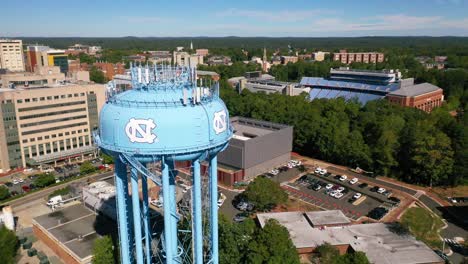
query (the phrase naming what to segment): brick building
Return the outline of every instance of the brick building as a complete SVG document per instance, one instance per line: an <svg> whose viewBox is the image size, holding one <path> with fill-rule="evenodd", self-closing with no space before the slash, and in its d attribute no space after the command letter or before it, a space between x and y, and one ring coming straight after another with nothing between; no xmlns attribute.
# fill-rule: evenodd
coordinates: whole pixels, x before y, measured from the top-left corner
<svg viewBox="0 0 468 264"><path fill-rule="evenodd" d="M342 62L344 64L350 64L354 62L369 63L380 63L384 61L384 55L383 53L373 52L364 52L350 53L345 50L340 50L340 52L336 53L333 54L333 60Z"/></svg>
<svg viewBox="0 0 468 264"><path fill-rule="evenodd" d="M433 108L437 107L442 105L444 100L443 90L436 86L429 83L424 83L410 86L404 86L397 90L388 94L387 94L386 98L391 102L402 106L411 107L417 108L426 112L431 112Z"/></svg>

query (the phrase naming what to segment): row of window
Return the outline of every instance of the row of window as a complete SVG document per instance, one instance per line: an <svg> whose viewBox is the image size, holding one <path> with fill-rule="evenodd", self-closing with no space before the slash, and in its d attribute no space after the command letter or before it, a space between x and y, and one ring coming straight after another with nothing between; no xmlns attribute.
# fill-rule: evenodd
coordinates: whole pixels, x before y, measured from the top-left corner
<svg viewBox="0 0 468 264"><path fill-rule="evenodd" d="M51 143L35 145L28 147L23 148L25 156L30 158L35 157L46 154L49 154L53 152L57 152L79 147L88 146L92 145L92 143L89 136L85 136L83 137L74 138L64 139L66 140L55 141Z"/></svg>
<svg viewBox="0 0 468 264"><path fill-rule="evenodd" d="M82 129L77 130L69 131L62 133L47 135L43 137L31 138L28 140L29 139L24 139L23 138L22 143L35 142L36 140L38 141L42 141L43 139L47 140L47 139L60 137L72 135L84 133L88 132L88 129L86 128L82 130Z"/></svg>
<svg viewBox="0 0 468 264"><path fill-rule="evenodd" d="M88 125L88 122L81 122L73 124L65 125L64 125L52 127L41 129L34 130L30 131L22 132L22 136L34 134L46 132L56 130L62 129L75 127L80 126Z"/></svg>
<svg viewBox="0 0 468 264"><path fill-rule="evenodd" d="M42 97L36 98L30 98L24 99L24 102L28 103L29 102L35 102L49 100L65 99L66 98L78 97L85 96L85 93L73 93L75 94L71 94L65 95L65 94L58 96L59 95L53 96ZM17 103L23 103L23 100L18 98ZM46 82L48 81L46 80L42 80Z"/></svg>

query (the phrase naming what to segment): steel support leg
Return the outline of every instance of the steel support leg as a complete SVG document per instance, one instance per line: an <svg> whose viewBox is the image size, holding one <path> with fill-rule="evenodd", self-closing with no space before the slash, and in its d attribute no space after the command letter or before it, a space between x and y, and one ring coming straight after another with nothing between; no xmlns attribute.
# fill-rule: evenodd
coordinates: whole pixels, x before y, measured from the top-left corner
<svg viewBox="0 0 468 264"><path fill-rule="evenodd" d="M145 244L145 248L146 264L151 264L151 260L152 256L151 251L151 231L149 213L148 187L148 182L147 177L143 175L141 178L142 183L143 209L143 216Z"/></svg>
<svg viewBox="0 0 468 264"><path fill-rule="evenodd" d="M174 254L178 263L180 262L178 256L178 224L177 207L176 186L175 177L176 175L173 161L168 162L169 174L169 184L170 204L170 208L171 212L170 212L172 220L171 221L171 233L173 234L172 245L172 249L174 250Z"/></svg>
<svg viewBox="0 0 468 264"><path fill-rule="evenodd" d="M132 167L131 172L132 200L134 224L135 243L136 259L136 264L143 264L143 254L142 237L141 218L140 201L139 197L138 178L138 173L137 169L133 168Z"/></svg>
<svg viewBox="0 0 468 264"><path fill-rule="evenodd" d="M211 198L210 196L211 202L210 208L211 218L211 245L212 255L211 260L212 258L212 264L218 264L219 260L218 251L218 201L217 166L217 156L212 156L209 162L210 175L210 190Z"/></svg>
<svg viewBox="0 0 468 264"><path fill-rule="evenodd" d="M172 234L171 222L172 220L170 199L171 201L170 189L169 185L170 187L169 167L167 162L164 158L161 162L162 172L163 197L164 221L164 234L165 248L166 264L173 264L175 257L176 253L173 248L173 243L172 241L177 234Z"/></svg>
<svg viewBox="0 0 468 264"><path fill-rule="evenodd" d="M131 248L129 236L130 227L128 221L129 217L129 213L127 210L127 206L126 201L128 198L128 188L124 188L128 185L126 167L124 163L117 157L115 160L115 175L116 191L118 218L118 222L120 241L121 242L120 246L121 264L130 264L131 262L130 251L131 253L130 247Z"/></svg>
<svg viewBox="0 0 468 264"><path fill-rule="evenodd" d="M195 251L194 254L194 264L203 264L203 240L202 217L202 213L201 190L201 183L200 166L200 162L198 159L193 162L193 213L194 220L193 221L194 224L193 231L194 240L193 238Z"/></svg>

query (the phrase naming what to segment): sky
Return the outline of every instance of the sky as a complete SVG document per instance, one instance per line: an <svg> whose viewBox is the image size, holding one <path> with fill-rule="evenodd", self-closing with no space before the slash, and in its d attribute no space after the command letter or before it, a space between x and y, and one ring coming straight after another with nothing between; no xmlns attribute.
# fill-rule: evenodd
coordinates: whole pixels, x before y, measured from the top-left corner
<svg viewBox="0 0 468 264"><path fill-rule="evenodd" d="M468 36L468 0L307 0L272 0L268 1L246 0L219 0L177 1L142 0L133 1L115 0L82 0L78 1L36 0L1 0L0 36L13 37L119 37L127 36L150 37L212 36L217 37L228 36L307 37L402 36Z"/></svg>

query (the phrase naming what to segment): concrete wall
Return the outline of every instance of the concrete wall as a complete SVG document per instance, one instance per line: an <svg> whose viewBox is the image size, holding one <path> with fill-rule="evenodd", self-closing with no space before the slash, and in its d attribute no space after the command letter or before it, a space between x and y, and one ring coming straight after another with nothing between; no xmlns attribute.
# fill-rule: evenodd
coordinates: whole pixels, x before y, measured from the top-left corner
<svg viewBox="0 0 468 264"><path fill-rule="evenodd" d="M260 174L264 173L272 169L273 168L286 163L290 160L291 156L289 152L277 157L267 160L264 162L248 168L244 169L244 180L249 180Z"/></svg>

